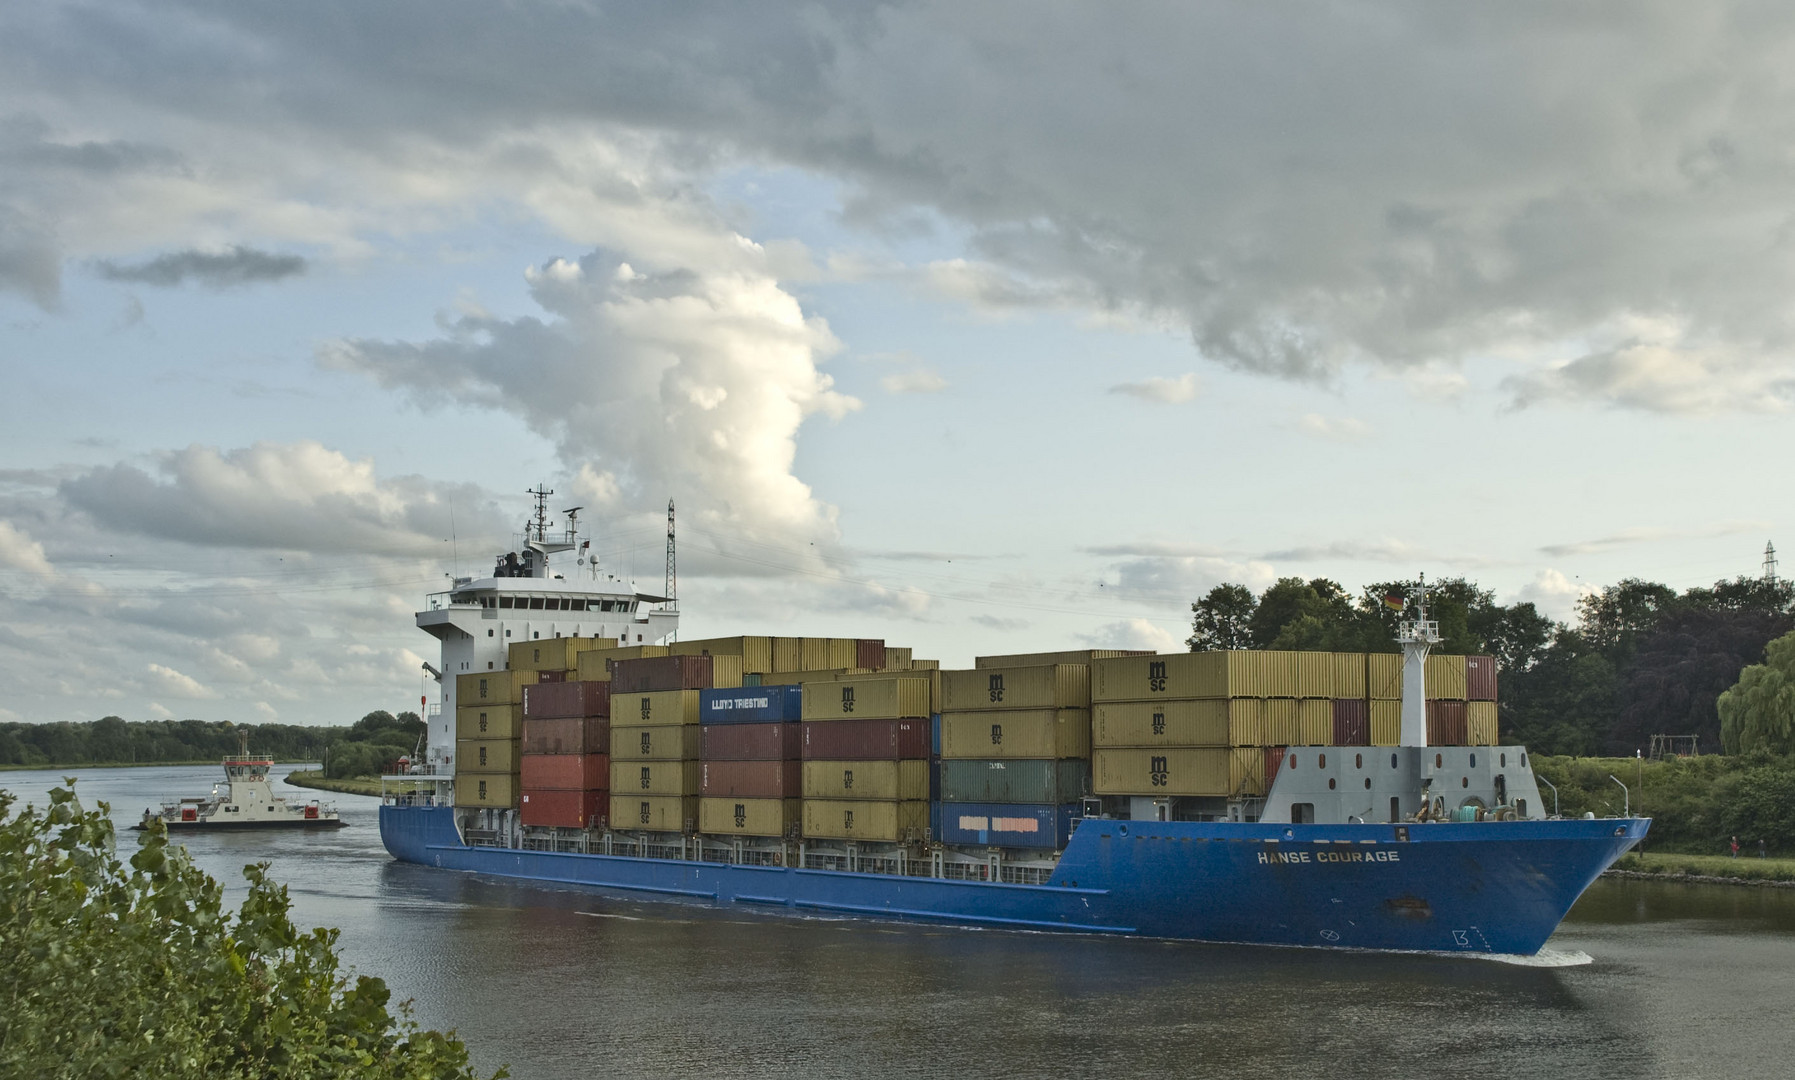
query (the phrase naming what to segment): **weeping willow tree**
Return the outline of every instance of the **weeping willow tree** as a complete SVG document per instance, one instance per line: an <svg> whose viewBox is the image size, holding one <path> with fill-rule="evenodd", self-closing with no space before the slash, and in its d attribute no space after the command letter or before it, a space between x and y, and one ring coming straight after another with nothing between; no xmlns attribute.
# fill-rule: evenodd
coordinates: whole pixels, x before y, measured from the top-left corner
<svg viewBox="0 0 1795 1080"><path fill-rule="evenodd" d="M71 783L52 792L48 806L12 813L14 796L0 790L0 1037L0 1077L296 1078L472 1080L465 1045L449 1036L416 1028L400 1005L398 1017L388 1010L389 990L377 977L346 978L335 952L336 930L298 930L290 920L287 890L268 879L262 866L246 867L249 892L234 915L224 907L222 889L156 827L125 863L117 855L112 824L104 812L82 809Z"/></svg>
<svg viewBox="0 0 1795 1080"><path fill-rule="evenodd" d="M1722 743L1726 752L1736 754L1762 749L1775 753L1795 752L1795 632L1772 641L1766 646L1766 663L1744 667L1736 685L1720 695L1717 703L1721 724Z"/></svg>

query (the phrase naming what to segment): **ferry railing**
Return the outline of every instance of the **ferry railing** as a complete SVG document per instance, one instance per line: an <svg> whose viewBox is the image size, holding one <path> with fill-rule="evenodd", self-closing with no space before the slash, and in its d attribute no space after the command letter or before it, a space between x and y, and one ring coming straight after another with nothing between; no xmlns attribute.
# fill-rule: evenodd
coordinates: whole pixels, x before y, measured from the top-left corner
<svg viewBox="0 0 1795 1080"><path fill-rule="evenodd" d="M1541 775L1535 772L1535 779L1546 784L1553 791L1554 799L1554 805L1553 818L1560 817L1558 791L1557 786Z"/></svg>

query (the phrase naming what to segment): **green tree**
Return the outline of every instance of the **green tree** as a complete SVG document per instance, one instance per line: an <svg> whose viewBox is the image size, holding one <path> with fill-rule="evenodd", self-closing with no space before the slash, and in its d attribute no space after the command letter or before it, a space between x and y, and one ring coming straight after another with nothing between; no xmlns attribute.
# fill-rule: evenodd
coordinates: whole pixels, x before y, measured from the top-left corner
<svg viewBox="0 0 1795 1080"><path fill-rule="evenodd" d="M459 1078L471 1076L465 1046L451 1036L416 1028L402 1005L396 1018L388 1008L390 993L381 979L362 976L351 982L340 970L334 929L298 930L291 921L288 895L258 865L244 868L250 890L234 916L225 910L221 886L195 868L182 848L170 844L159 826L147 834L127 866L116 855L114 833L103 803L99 812L83 811L71 786L52 790L49 807L8 816L15 798L0 790L0 969L7 973L10 1002L0 1013L0 1075L86 1078L137 1076L200 1080L248 1078Z"/></svg>
<svg viewBox="0 0 1795 1080"><path fill-rule="evenodd" d="M1280 579L1266 589L1248 623L1253 646L1264 649L1275 648L1309 649L1347 647L1345 643L1356 638L1356 620L1352 603L1342 587L1329 579L1317 578L1306 582L1297 576Z"/></svg>
<svg viewBox="0 0 1795 1080"><path fill-rule="evenodd" d="M1251 622L1259 601L1245 585L1225 583L1211 589L1203 599L1192 604L1193 618L1193 635L1186 641L1191 652L1244 649L1252 647Z"/></svg>
<svg viewBox="0 0 1795 1080"><path fill-rule="evenodd" d="M1739 754L1761 749L1784 755L1795 749L1795 631L1770 642L1765 650L1765 663L1744 667L1735 686L1721 694L1717 703L1722 744L1728 754Z"/></svg>

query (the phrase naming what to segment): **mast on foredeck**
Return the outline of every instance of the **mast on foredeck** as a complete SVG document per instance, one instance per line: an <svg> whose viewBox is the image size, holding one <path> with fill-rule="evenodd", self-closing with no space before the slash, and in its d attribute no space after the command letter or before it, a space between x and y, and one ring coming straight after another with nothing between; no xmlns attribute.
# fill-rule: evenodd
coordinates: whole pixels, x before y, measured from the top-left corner
<svg viewBox="0 0 1795 1080"><path fill-rule="evenodd" d="M1428 745L1426 717L1425 676L1426 658L1432 646L1441 640L1438 623L1428 619L1425 577L1423 573L1418 580L1415 619L1400 621L1396 640L1402 645L1404 657L1399 744L1403 746L1424 747Z"/></svg>

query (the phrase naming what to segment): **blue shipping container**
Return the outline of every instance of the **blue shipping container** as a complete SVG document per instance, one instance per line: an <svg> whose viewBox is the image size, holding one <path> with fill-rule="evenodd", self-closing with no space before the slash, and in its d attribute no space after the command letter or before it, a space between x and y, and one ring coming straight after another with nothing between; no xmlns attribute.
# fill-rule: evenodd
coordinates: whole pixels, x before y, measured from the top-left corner
<svg viewBox="0 0 1795 1080"><path fill-rule="evenodd" d="M932 756L939 758L942 746L942 723L940 714L932 714L931 719L931 750Z"/></svg>
<svg viewBox="0 0 1795 1080"><path fill-rule="evenodd" d="M801 719L802 692L800 686L774 685L768 686L701 690L700 695L700 722L704 724L793 722Z"/></svg>
<svg viewBox="0 0 1795 1080"><path fill-rule="evenodd" d="M1078 812L1078 804L939 803L941 841L948 844L1060 850L1066 846L1073 818Z"/></svg>

